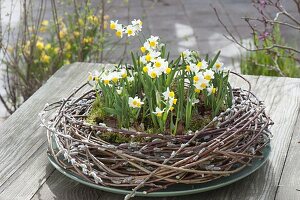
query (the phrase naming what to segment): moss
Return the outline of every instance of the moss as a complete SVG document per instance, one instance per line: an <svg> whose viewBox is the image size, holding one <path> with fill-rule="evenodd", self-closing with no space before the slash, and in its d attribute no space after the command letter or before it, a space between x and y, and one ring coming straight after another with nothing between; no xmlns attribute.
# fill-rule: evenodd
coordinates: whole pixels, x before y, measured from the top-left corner
<svg viewBox="0 0 300 200"><path fill-rule="evenodd" d="M88 116L86 120L86 122L90 123L91 124L96 124L103 123L105 118L105 113L103 109L102 108L102 102L100 97L98 95L93 103L92 107Z"/></svg>
<svg viewBox="0 0 300 200"><path fill-rule="evenodd" d="M125 135L121 133L115 132L105 132L98 135L98 137L107 142L111 143L115 143L119 144L124 143L135 142L142 143L147 141L146 137L138 136L133 137Z"/></svg>
<svg viewBox="0 0 300 200"><path fill-rule="evenodd" d="M207 114L203 116L194 116L191 121L190 128L190 130L194 131L199 130L200 130L205 126L212 121L212 119L211 114Z"/></svg>
<svg viewBox="0 0 300 200"><path fill-rule="evenodd" d="M105 141L111 143L127 143L131 141L131 138L130 137L126 137L126 136L120 133L112 132L104 132L99 135L100 138Z"/></svg>

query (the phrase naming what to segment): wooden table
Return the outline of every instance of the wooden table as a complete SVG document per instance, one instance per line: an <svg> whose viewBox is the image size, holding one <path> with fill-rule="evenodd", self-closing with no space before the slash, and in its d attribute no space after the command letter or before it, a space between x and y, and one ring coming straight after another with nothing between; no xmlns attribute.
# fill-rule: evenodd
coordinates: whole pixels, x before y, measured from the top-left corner
<svg viewBox="0 0 300 200"><path fill-rule="evenodd" d="M0 200L13 199L19 199L23 200L32 199L68 199L73 200L77 199L122 200L123 196L100 191L75 182L63 175L52 167L48 161L46 151L47 146L45 129L40 127L38 114L47 102L53 102L69 95L74 87L78 86L87 79L87 73L100 68L100 64L75 63L64 67L56 73L29 99L11 116L4 122L0 129ZM170 200L213 199L265 199L291 200L300 199L300 143L300 119L299 115L300 101L300 79L267 77L259 76L246 76L252 84L253 91L261 100L265 101L267 112L276 124L271 129L274 135L272 142L272 150L269 161L263 167L253 174L238 182L223 188L208 192L189 196L162 198ZM235 80L235 85L242 85L242 80Z"/></svg>

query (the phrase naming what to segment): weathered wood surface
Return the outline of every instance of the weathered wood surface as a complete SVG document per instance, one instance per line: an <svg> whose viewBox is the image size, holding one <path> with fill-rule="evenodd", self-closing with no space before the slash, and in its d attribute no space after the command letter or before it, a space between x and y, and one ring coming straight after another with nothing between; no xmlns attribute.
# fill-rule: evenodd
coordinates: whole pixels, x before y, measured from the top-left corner
<svg viewBox="0 0 300 200"><path fill-rule="evenodd" d="M54 169L47 160L46 150L47 146L45 130L39 126L38 114L46 103L58 100L69 95L74 87L78 86L86 80L88 72L101 67L99 64L76 63L64 67L51 77L44 86L40 89L11 116L4 123L0 129L0 199L35 199L56 199L60 200L69 199L122 200L123 196L100 191L77 183L66 177ZM252 89L259 98L265 101L268 113L276 124L271 128L274 135L272 142L272 151L269 161L258 171L246 178L232 185L213 191L187 196L163 198L151 198L156 200L221 199L279 199L300 199L300 173L299 169L300 163L300 121L299 111L300 107L300 79L265 77L246 76L252 84ZM234 85L246 87L242 80L234 79ZM141 200L146 198L136 197Z"/></svg>

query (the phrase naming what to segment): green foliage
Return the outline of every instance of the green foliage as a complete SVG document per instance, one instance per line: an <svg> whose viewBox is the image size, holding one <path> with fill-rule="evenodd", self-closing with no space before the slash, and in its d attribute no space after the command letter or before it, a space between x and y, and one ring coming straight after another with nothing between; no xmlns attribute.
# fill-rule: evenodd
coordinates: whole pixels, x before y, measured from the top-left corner
<svg viewBox="0 0 300 200"><path fill-rule="evenodd" d="M81 2L70 1L67 9L75 10L60 16L56 16L57 10L55 2L51 0L53 19L48 21L41 18L37 19L33 18L34 11L27 10L25 17L22 21L23 25L17 40L7 44L8 48L3 50L5 54L1 60L7 69L7 92L8 102L6 106L10 113L11 113L27 99L55 72L64 65L75 62L103 62L104 56L104 50L112 50L112 46L107 44L111 41L110 38L111 34L106 31L108 23L109 17L101 7L91 7L90 0L86 0ZM39 12L44 12L42 2ZM32 5L28 4L26 8L29 9ZM103 4L107 1L102 1L99 5ZM44 16L41 14L38 16Z"/></svg>
<svg viewBox="0 0 300 200"><path fill-rule="evenodd" d="M149 61L141 61L154 52L146 52L141 55L132 53L132 65L127 65L123 66L120 64L112 71L105 71L100 75L90 78L95 80L96 87L103 93L102 97L103 101L102 108L106 115L113 117L117 120L119 128L133 128L138 127L143 124L144 131L151 133L159 131L164 133L181 134L188 130L198 130L208 123L213 117L217 115L223 110L231 106L232 102L231 89L228 80L229 72L221 69L223 64L218 61L219 52L213 59L202 60L197 52L191 51L189 56L181 55L177 60L168 61L166 54L166 47L162 44L157 44L160 57L154 58L153 63ZM159 73L158 69L167 63L164 72ZM210 78L204 75L209 72L212 73ZM161 63L156 66L159 61Z"/></svg>
<svg viewBox="0 0 300 200"><path fill-rule="evenodd" d="M274 48L271 50L247 51L241 58L241 70L243 74L257 75L274 76L281 76L296 77L300 77L300 67L296 60L294 54L286 50L281 48ZM277 44L283 46L289 46L282 37L280 30L280 26L274 24L273 30L270 36L266 37L263 41L260 41L256 33L253 38L253 42L255 47L262 45L262 48L269 47L273 45L273 44Z"/></svg>

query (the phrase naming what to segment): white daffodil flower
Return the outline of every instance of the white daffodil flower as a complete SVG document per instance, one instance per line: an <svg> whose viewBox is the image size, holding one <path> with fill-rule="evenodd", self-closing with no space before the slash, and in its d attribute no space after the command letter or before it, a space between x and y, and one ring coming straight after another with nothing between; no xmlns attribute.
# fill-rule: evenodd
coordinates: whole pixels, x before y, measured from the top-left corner
<svg viewBox="0 0 300 200"><path fill-rule="evenodd" d="M214 71L213 71L209 69L210 70L206 70L203 74L204 78L209 81L212 79L214 79Z"/></svg>
<svg viewBox="0 0 300 200"><path fill-rule="evenodd" d="M158 44L159 37L158 36L154 36L150 35L152 36L147 40L149 44L152 49L156 49Z"/></svg>
<svg viewBox="0 0 300 200"><path fill-rule="evenodd" d="M217 60L214 65L213 68L216 72L217 70L217 72L222 70L223 68L223 66L224 64L218 60Z"/></svg>
<svg viewBox="0 0 300 200"><path fill-rule="evenodd" d="M194 98L192 99L191 100L192 105L194 105L200 102L199 99Z"/></svg>
<svg viewBox="0 0 300 200"><path fill-rule="evenodd" d="M128 25L126 28L125 33L127 33L128 37L133 36L135 36L136 32L134 27L132 25Z"/></svg>
<svg viewBox="0 0 300 200"><path fill-rule="evenodd" d="M114 21L110 21L110 29L115 30L116 30L116 29L119 24L118 25L118 20Z"/></svg>
<svg viewBox="0 0 300 200"><path fill-rule="evenodd" d="M212 84L211 86L207 87L207 90L209 95L214 94L215 94L217 90L216 90L215 86L214 88Z"/></svg>
<svg viewBox="0 0 300 200"><path fill-rule="evenodd" d="M137 20L135 19L131 22L133 27L134 27L135 31L136 31L140 32L142 29L142 24L143 24L141 20L139 19Z"/></svg>
<svg viewBox="0 0 300 200"><path fill-rule="evenodd" d="M161 53L156 51L149 51L145 56L145 60L148 62L156 62L154 61L158 58L156 57L159 57Z"/></svg>
<svg viewBox="0 0 300 200"><path fill-rule="evenodd" d="M107 75L105 75L101 77L101 79L105 85L108 85L111 80L111 76Z"/></svg>
<svg viewBox="0 0 300 200"><path fill-rule="evenodd" d="M113 72L109 74L110 78L112 82L117 83L120 78L121 80L121 74L118 72Z"/></svg>
<svg viewBox="0 0 300 200"><path fill-rule="evenodd" d="M116 31L116 33L115 33L117 37L122 38L123 36L124 31L122 25L121 24L117 24L115 29Z"/></svg>
<svg viewBox="0 0 300 200"><path fill-rule="evenodd" d="M127 77L127 73L126 68L125 70L124 68L120 70L120 74L122 78L126 78Z"/></svg>
<svg viewBox="0 0 300 200"><path fill-rule="evenodd" d="M149 51L153 51L153 50L150 46L149 42L147 40L143 45L143 46L145 50L146 52L146 50ZM144 52L143 51L143 53L144 53Z"/></svg>
<svg viewBox="0 0 300 200"><path fill-rule="evenodd" d="M191 63L187 66L189 66L189 70L192 72L197 73L199 72L199 68L196 64L192 63Z"/></svg>
<svg viewBox="0 0 300 200"><path fill-rule="evenodd" d="M164 97L165 100L168 100L170 98L174 98L175 97L175 93L172 91L171 92L168 86L166 91L162 93Z"/></svg>
<svg viewBox="0 0 300 200"><path fill-rule="evenodd" d="M204 60L202 60L197 63L197 67L201 70L203 70L207 68L208 66L207 62Z"/></svg>
<svg viewBox="0 0 300 200"><path fill-rule="evenodd" d="M203 73L202 72L198 72L198 74L197 72L193 78L194 83L197 83L200 79L204 79Z"/></svg>
<svg viewBox="0 0 300 200"><path fill-rule="evenodd" d="M154 114L158 117L161 117L164 112L165 109L161 110L160 108L156 107L155 112L151 112Z"/></svg>
<svg viewBox="0 0 300 200"><path fill-rule="evenodd" d="M161 71L162 72L166 73L166 71L168 67L168 61L167 61L164 59L160 57L158 57L154 62L154 67Z"/></svg>
<svg viewBox="0 0 300 200"><path fill-rule="evenodd" d="M169 101L169 106L176 105L177 103L177 99L175 98L170 98Z"/></svg>
<svg viewBox="0 0 300 200"><path fill-rule="evenodd" d="M149 67L147 72L150 77L154 79L155 78L159 77L162 73L162 71L161 70L154 67Z"/></svg>
<svg viewBox="0 0 300 200"><path fill-rule="evenodd" d="M133 97L129 97L128 103L130 107L135 108L139 108L144 104L141 100L141 99L136 96L137 97L131 98Z"/></svg>
<svg viewBox="0 0 300 200"><path fill-rule="evenodd" d="M197 89L201 91L201 90L205 89L208 85L209 81L205 79L201 74L199 77L199 81L198 79L197 82L194 83L194 85L196 88Z"/></svg>

